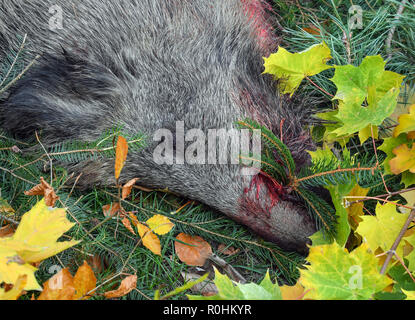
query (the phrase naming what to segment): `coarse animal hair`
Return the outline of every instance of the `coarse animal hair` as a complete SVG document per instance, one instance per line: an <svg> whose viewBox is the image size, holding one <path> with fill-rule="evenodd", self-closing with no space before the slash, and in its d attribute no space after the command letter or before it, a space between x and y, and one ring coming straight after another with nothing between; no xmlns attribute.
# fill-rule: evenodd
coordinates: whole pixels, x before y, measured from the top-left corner
<svg viewBox="0 0 415 320"><path fill-rule="evenodd" d="M0 0L0 62L13 49L20 47L19 38L27 34L25 58L27 64L35 54L41 54L41 58L9 92L7 98L0 104L1 126L21 138L32 136L35 130L41 130L43 144L50 146L61 141L76 140L90 141L98 138L103 131L121 123L128 132L135 133L140 132L151 138L159 128L170 129L174 135L177 121L184 121L186 130L197 127L205 131L217 128L232 129L236 121L247 117L252 118L265 125L284 140L291 151L298 166L306 165L308 161L307 148L312 148L312 142L304 127L310 120L306 101L279 96L276 91L276 84L271 77L263 75L263 58L277 48L277 40L272 32L261 0L84 0L80 1L48 0ZM157 143L150 140L143 151L129 154L121 179L140 178L139 184L154 188L167 188L174 193L203 203L244 224L260 235L286 249L304 252L309 241L308 237L315 232L314 223L302 205L294 201L282 200L270 207L266 185L252 189L252 177L240 175L241 165L192 165L188 164L158 165L153 158L153 151ZM83 187L102 186L114 183L112 159L67 164L69 172L83 173L80 183ZM55 6L62 10L63 28L51 29L49 23L54 13L49 9Z"/></svg>

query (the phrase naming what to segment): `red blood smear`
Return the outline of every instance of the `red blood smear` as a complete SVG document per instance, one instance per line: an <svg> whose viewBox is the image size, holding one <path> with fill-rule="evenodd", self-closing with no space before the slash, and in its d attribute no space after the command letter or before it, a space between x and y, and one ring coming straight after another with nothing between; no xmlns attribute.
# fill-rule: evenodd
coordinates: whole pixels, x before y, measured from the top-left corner
<svg viewBox="0 0 415 320"><path fill-rule="evenodd" d="M272 47L274 43L273 30L272 26L269 22L269 17L268 12L272 12L272 6L264 0L241 0L249 18L249 19L253 21L256 28L256 32L259 40L259 44L260 44L262 48L268 51L272 51L274 49Z"/></svg>

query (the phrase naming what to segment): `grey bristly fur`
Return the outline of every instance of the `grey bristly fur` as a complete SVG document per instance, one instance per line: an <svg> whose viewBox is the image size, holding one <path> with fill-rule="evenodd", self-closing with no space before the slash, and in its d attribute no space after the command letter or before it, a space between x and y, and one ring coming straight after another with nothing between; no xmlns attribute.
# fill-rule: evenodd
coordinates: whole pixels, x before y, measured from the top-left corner
<svg viewBox="0 0 415 320"><path fill-rule="evenodd" d="M174 131L176 121L184 121L186 129L232 128L235 121L247 117L253 118L268 126L278 137L283 118L283 139L292 152L299 167L307 163L306 148L311 146L309 136L302 130L308 119L305 104L277 96L273 80L263 75L263 56L268 55L273 48L264 48L258 40L257 26L247 15L240 0L73 0L38 0L34 1L12 0L0 0L0 61L13 49L18 49L22 35L28 34L25 57L27 63L37 53L43 57L10 92L9 98L0 106L1 126L19 137L32 137L34 130L42 130L42 141L48 145L69 139L94 140L106 129L122 124L125 130L134 133L140 132L152 137L156 129L165 128ZM286 249L304 251L308 238L315 230L314 224L302 206L293 202L281 200L270 209L268 195L265 184L259 189L258 198L256 188L250 188L250 178L240 176L240 165L156 165L152 154L156 143L150 142L144 151L129 154L122 176L125 181L138 176L142 185L158 188L166 188L182 196L202 202L251 228L255 232ZM113 159L94 162L90 161L68 165L68 171L83 172L81 183L85 186L113 184ZM63 29L49 30L49 8L57 4L63 9Z"/></svg>

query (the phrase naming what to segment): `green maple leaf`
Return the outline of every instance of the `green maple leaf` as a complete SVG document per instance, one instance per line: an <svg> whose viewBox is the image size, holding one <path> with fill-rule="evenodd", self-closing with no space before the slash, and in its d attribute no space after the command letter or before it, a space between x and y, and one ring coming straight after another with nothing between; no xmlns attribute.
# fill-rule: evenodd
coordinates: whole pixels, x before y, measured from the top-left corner
<svg viewBox="0 0 415 320"><path fill-rule="evenodd" d="M397 98L400 91L396 88L392 88L378 101L375 103L369 104L368 107L362 107L362 105L357 103L348 103L339 108L339 112L336 117L339 121L343 122L343 126L333 131L336 135L341 136L355 133L366 129L369 125L376 126L381 125L385 119L392 114L397 104ZM370 137L364 132L359 135L366 138Z"/></svg>
<svg viewBox="0 0 415 320"><path fill-rule="evenodd" d="M335 66L336 71L334 76L331 80L337 86L337 92L334 98L340 101L339 111L336 117L343 125L332 132L339 136L349 135L358 132L361 140L365 140L370 137L369 132L370 126L377 130L376 126L380 125L384 120L392 114L396 107L397 103L397 99L404 76L398 74L390 71L385 71L385 62L381 56L367 56L358 68L352 65L340 66ZM366 106L362 105L366 102Z"/></svg>
<svg viewBox="0 0 415 320"><path fill-rule="evenodd" d="M278 283L272 283L268 271L262 281L259 285L254 283L242 284L234 284L232 280L225 275L222 274L215 268L215 277L214 282L218 290L218 294L213 296L202 296L188 295L189 300L282 300L281 292Z"/></svg>
<svg viewBox="0 0 415 320"><path fill-rule="evenodd" d="M280 79L279 86L280 89L283 94L288 93L292 95L299 86L303 80L307 77L315 75L332 67L325 64L332 58L331 55L330 50L324 42L323 43L315 45L302 52L296 53L289 53L286 49L279 47L278 51L267 58L264 58L265 73L272 74L276 79Z"/></svg>
<svg viewBox="0 0 415 320"><path fill-rule="evenodd" d="M306 266L307 270L300 270L301 273L300 282L305 288L305 290L311 290L306 294L305 298L321 300L366 300L372 298L373 294L383 289L393 282L392 280L379 273L378 261L374 255L369 253L365 243L350 253L334 242L333 244L311 247L307 261L311 264Z"/></svg>

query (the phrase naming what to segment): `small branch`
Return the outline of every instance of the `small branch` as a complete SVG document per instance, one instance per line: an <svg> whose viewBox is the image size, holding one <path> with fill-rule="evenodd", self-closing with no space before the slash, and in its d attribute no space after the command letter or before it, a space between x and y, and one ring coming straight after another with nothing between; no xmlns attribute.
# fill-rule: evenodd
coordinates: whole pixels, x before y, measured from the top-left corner
<svg viewBox="0 0 415 320"><path fill-rule="evenodd" d="M0 88L2 87L10 75L13 69L16 64L19 57L24 48L27 38L27 34L25 34L21 45L7 73L4 77L2 82L0 84Z"/></svg>
<svg viewBox="0 0 415 320"><path fill-rule="evenodd" d="M410 210L415 209L414 207L404 205L391 201L377 197L373 197L365 196L367 197L359 196L344 196L343 199L354 199L358 198L361 200L358 202L370 200L375 200L383 202L390 203L396 206L405 208L410 209ZM365 199L360 199L363 198ZM350 204L352 203L347 203ZM354 201L353 203L355 203Z"/></svg>
<svg viewBox="0 0 415 320"><path fill-rule="evenodd" d="M410 188L398 191L385 194L379 195L376 197L379 198L388 197L396 195L399 195L407 192L414 191L415 189L415 187L411 187L413 188ZM356 203L363 202L370 199L366 199L366 197L361 197L362 199L350 202L349 201L349 205L352 205Z"/></svg>
<svg viewBox="0 0 415 320"><path fill-rule="evenodd" d="M304 177L299 179L295 179L295 184L318 177L329 175L341 172L350 172L354 173L358 171L370 171L374 172L377 168L377 166L373 167L369 167L361 168L360 167L354 168L342 168L334 170L324 172L315 174L310 176Z"/></svg>
<svg viewBox="0 0 415 320"><path fill-rule="evenodd" d="M40 57L40 55L37 55L29 64L19 75L7 84L4 88L0 90L0 95L4 93L5 92L21 78L34 64Z"/></svg>
<svg viewBox="0 0 415 320"><path fill-rule="evenodd" d="M0 215L0 220L4 220L14 225L18 226L19 224L20 223L16 221L1 214Z"/></svg>
<svg viewBox="0 0 415 320"><path fill-rule="evenodd" d="M50 170L50 185L52 185L53 181L53 162L51 158L43 144L41 142L38 135L37 131L35 131L35 135L38 142L41 146L45 153L45 154L49 160Z"/></svg>
<svg viewBox="0 0 415 320"><path fill-rule="evenodd" d="M321 91L332 98L334 98L334 95L331 94L319 86L308 77L305 78L313 85Z"/></svg>
<svg viewBox="0 0 415 320"><path fill-rule="evenodd" d="M387 268L392 258L395 254L396 250L398 247L400 243L410 224L415 217L415 209L412 209L412 210L407 219L399 234L388 253L385 261L381 269L380 274L385 274Z"/></svg>

